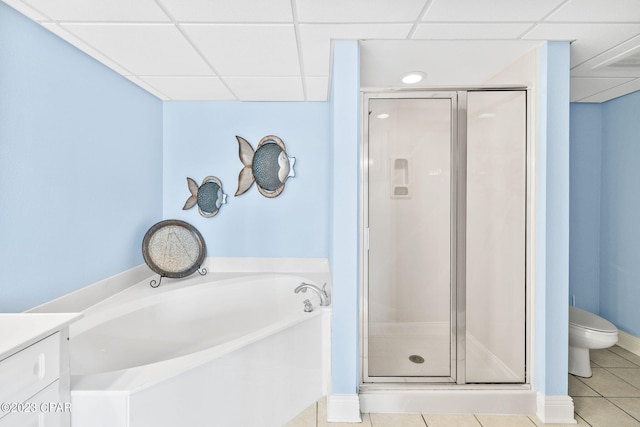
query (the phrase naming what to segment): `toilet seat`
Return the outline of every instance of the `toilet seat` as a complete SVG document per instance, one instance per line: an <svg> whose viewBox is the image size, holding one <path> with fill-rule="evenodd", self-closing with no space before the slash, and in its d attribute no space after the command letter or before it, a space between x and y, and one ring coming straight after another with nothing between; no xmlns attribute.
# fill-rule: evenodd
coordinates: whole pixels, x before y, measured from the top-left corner
<svg viewBox="0 0 640 427"><path fill-rule="evenodd" d="M587 311L569 305L569 325L598 332L613 333L617 333L617 328L609 321Z"/></svg>

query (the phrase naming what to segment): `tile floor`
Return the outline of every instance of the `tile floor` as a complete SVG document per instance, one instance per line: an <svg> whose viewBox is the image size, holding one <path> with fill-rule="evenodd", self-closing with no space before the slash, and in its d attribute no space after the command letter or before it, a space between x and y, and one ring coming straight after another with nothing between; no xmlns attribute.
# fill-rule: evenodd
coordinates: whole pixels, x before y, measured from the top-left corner
<svg viewBox="0 0 640 427"><path fill-rule="evenodd" d="M592 378L582 378L569 375L569 394L573 398L575 407L577 426L592 427L640 427L640 357L617 346L608 349L591 351L593 374ZM535 415L525 416L499 415L446 415L424 414L363 414L363 423L326 423L326 403L324 398L308 408L284 427L507 427L568 426L567 424L542 424Z"/></svg>

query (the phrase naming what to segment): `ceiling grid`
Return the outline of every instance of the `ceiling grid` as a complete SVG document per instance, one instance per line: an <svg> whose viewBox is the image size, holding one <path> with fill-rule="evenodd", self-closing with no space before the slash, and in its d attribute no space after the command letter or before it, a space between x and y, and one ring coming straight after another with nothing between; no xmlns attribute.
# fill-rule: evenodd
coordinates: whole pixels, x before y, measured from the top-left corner
<svg viewBox="0 0 640 427"><path fill-rule="evenodd" d="M438 86L456 64L461 64L454 55L474 55L474 49L485 42L495 43L504 55L487 55L482 61L495 68L517 55L518 42L524 50L534 42L561 40L571 42L571 101L602 102L640 89L640 63L634 60L640 47L640 1L629 0L448 0L238 0L2 0L57 35L163 100L325 101L329 90L331 42L338 39L374 40L404 40L414 47L432 44L431 50L449 45L450 57L443 50L439 55L452 64L448 67L433 67L433 62L381 61L373 72L386 76L385 86L398 86L403 66L425 67L425 86ZM454 74L466 72L465 81L482 84L483 70L455 70Z"/></svg>

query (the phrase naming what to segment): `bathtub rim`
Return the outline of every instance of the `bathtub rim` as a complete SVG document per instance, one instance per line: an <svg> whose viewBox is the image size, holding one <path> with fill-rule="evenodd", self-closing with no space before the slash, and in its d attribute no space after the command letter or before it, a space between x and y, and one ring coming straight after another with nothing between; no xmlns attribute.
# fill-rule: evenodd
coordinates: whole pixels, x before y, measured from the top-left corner
<svg viewBox="0 0 640 427"><path fill-rule="evenodd" d="M299 273L281 273L268 273L234 274L233 276L209 274L205 276L193 276L187 279L181 279L174 282L167 282L163 288L150 288L146 280L137 283L118 293L83 310L83 317L81 321L74 324L70 331L70 337L78 335L93 327L103 323L108 320L129 314L137 310L165 302L167 294L182 296L192 293L206 292L210 289L220 288L270 279L280 279L285 278L297 281L319 282ZM148 291L149 295L137 295ZM293 285L291 289L292 295L295 288ZM209 289L199 289L203 286ZM330 281L328 286L331 293ZM316 300L313 307L317 307ZM310 298L314 298L313 294Z"/></svg>
<svg viewBox="0 0 640 427"><path fill-rule="evenodd" d="M35 313L79 313L143 281L150 281L158 276L145 263L136 266L103 279L31 308L25 311ZM271 273L298 274L309 276L326 276L330 282L331 278L328 258L289 258L253 257L206 257L203 266L208 270L208 274L212 274L222 277L226 275ZM192 280L193 275L183 279L171 279L165 278L163 285L172 281Z"/></svg>

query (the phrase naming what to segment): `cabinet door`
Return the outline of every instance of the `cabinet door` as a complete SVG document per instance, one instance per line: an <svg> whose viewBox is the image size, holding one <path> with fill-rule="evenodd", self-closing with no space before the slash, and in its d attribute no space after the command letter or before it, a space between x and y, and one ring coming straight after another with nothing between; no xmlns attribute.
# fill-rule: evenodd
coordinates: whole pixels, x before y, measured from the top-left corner
<svg viewBox="0 0 640 427"><path fill-rule="evenodd" d="M12 412L0 419L0 427L62 427L69 426L70 412L70 404L67 402L59 402L59 381L56 381L31 398L21 406L21 412Z"/></svg>
<svg viewBox="0 0 640 427"><path fill-rule="evenodd" d="M0 376L3 380L0 386L0 402L23 402L36 394L58 379L60 375L60 333L56 333L0 361Z"/></svg>

